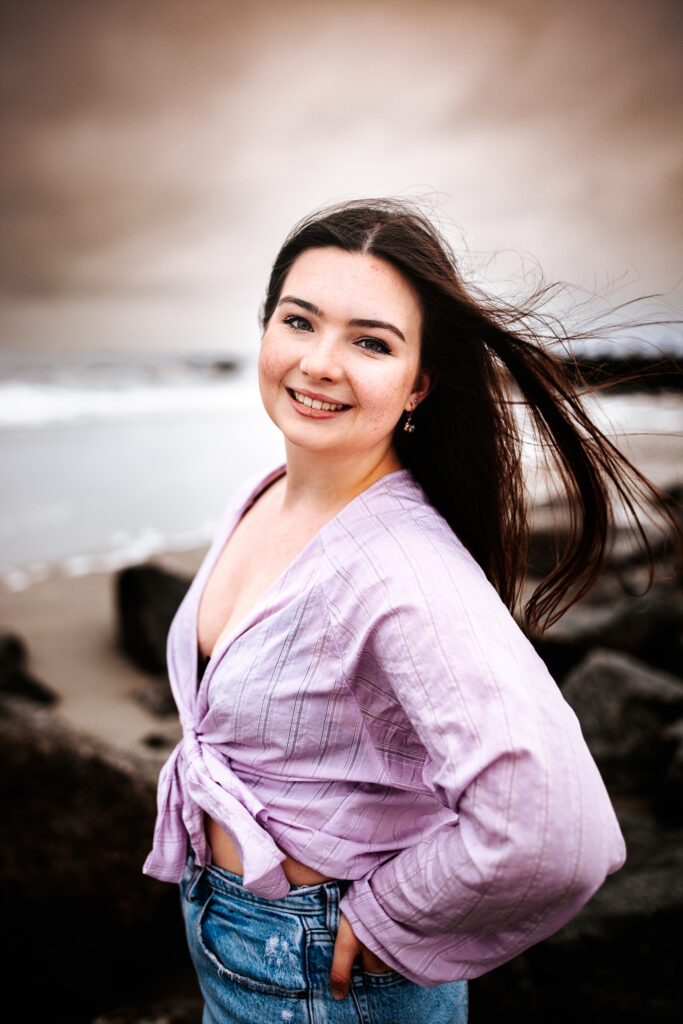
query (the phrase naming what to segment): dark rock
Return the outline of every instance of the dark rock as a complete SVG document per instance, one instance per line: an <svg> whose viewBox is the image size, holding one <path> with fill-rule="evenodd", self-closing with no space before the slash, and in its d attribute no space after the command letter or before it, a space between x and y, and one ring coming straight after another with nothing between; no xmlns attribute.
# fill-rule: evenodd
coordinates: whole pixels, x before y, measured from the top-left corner
<svg viewBox="0 0 683 1024"><path fill-rule="evenodd" d="M27 670L27 655L25 645L19 637L13 634L0 634L0 689L4 694L20 697L40 704L49 705L54 704L58 700L57 695L44 684L36 680Z"/></svg>
<svg viewBox="0 0 683 1024"><path fill-rule="evenodd" d="M580 663L587 653L588 648L581 643L568 640L560 640L550 637L547 632L541 636L529 636L536 651L545 663L551 675L558 685L563 686L566 678L573 668Z"/></svg>
<svg viewBox="0 0 683 1024"><path fill-rule="evenodd" d="M151 676L133 690L133 695L137 702L152 714L161 718L178 713L167 677Z"/></svg>
<svg viewBox="0 0 683 1024"><path fill-rule="evenodd" d="M588 599L595 602L594 596L601 582L623 580L627 594L631 590L629 577L634 577L634 594L641 592L648 579L646 571L649 564L648 549L655 567L655 577L665 581L680 574L683 564L683 505L681 501L683 483L673 482L661 489L671 517L678 525L678 534L667 518L656 512L651 521L643 515L641 523L647 545L637 529L622 525L611 530L609 554L605 566L605 571L591 590ZM558 495L534 508L526 564L526 569L530 577L540 579L552 572L567 549L571 536L571 517L566 497Z"/></svg>
<svg viewBox="0 0 683 1024"><path fill-rule="evenodd" d="M0 686L4 686L6 679L19 669L25 667L27 654L25 646L22 640L14 634L0 634Z"/></svg>
<svg viewBox="0 0 683 1024"><path fill-rule="evenodd" d="M603 625L598 640L602 645L631 653L670 672L679 673L683 670L683 649L681 645L681 631L683 627L683 594L664 582L654 586L650 593L637 597L625 597L615 608L611 620Z"/></svg>
<svg viewBox="0 0 683 1024"><path fill-rule="evenodd" d="M121 1008L111 1012L98 1015L91 1024L201 1024L203 1008L203 1003L201 999L173 999L151 1004L143 1004Z"/></svg>
<svg viewBox="0 0 683 1024"><path fill-rule="evenodd" d="M122 649L139 667L150 673L166 674L166 637L173 617L188 588L190 580L152 565L142 565L124 569L116 576L116 600L118 620L118 632Z"/></svg>
<svg viewBox="0 0 683 1024"><path fill-rule="evenodd" d="M595 650L571 672L563 688L564 696L577 714L587 743L612 793L651 793L663 780L673 753L673 745L664 735L665 726L683 714L683 681L653 668L629 656L606 650Z"/></svg>
<svg viewBox="0 0 683 1024"><path fill-rule="evenodd" d="M142 743L147 747L151 749L167 749L173 745L173 741L168 737L162 734L156 733L150 733L143 738Z"/></svg>
<svg viewBox="0 0 683 1024"><path fill-rule="evenodd" d="M123 651L141 668L151 675L135 692L134 697L151 713L160 717L176 714L176 707L167 678L166 663L166 638L172 619L189 586L188 579L152 565L142 565L121 570L116 579L116 599L118 618L118 633Z"/></svg>
<svg viewBox="0 0 683 1024"><path fill-rule="evenodd" d="M583 654L598 646L626 652L667 672L678 674L683 673L683 594L673 581L663 581L654 585L649 593L638 597L622 596L611 601L600 603L584 600L569 608L565 615L540 638L534 640L534 645L556 679L561 682L565 675L580 659Z"/></svg>
<svg viewBox="0 0 683 1024"><path fill-rule="evenodd" d="M665 776L655 795L655 806L658 814L662 821L669 825L683 826L683 717L667 728L664 732L663 737L665 742L671 745L672 751Z"/></svg>
<svg viewBox="0 0 683 1024"><path fill-rule="evenodd" d="M558 526L537 526L531 532L527 557L527 569L530 575L541 578L545 577L554 569L567 545L569 539L567 530Z"/></svg>
<svg viewBox="0 0 683 1024"><path fill-rule="evenodd" d="M144 759L119 753L68 729L50 712L15 701L4 701L4 715L0 717L0 794L4 811L0 848L0 891L5 922L2 958L4 974L29 1001L33 1016L21 1015L21 1020L87 1022L102 1008L141 998L160 979L172 974L188 962L175 888L142 876L141 867L150 847L156 807L156 766ZM39 964L40 984L35 980Z"/></svg>
<svg viewBox="0 0 683 1024"><path fill-rule="evenodd" d="M231 375L235 373L240 367L240 362L236 359L228 357L221 358L215 355L208 354L204 356L200 355L196 355L189 357L185 360L185 365L204 374L208 373L216 376Z"/></svg>
<svg viewBox="0 0 683 1024"><path fill-rule="evenodd" d="M602 1024L616 1020L621 1024L669 1024L680 1019L680 967L678 951L683 911L683 830L663 830L660 824L644 813L628 813L619 816L629 852L626 866L611 877L581 912L560 931L504 966L471 983L471 1018L479 1024L497 1024L509 1014L523 1016L526 1024L576 1024Z"/></svg>

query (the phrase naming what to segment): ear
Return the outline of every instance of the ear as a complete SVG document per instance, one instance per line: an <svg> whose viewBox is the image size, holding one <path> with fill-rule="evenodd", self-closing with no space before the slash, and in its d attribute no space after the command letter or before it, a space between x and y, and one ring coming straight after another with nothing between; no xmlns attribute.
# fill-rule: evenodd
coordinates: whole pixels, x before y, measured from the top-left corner
<svg viewBox="0 0 683 1024"><path fill-rule="evenodd" d="M415 409L427 396L433 388L435 381L435 376L431 371L424 370L419 373L406 406L406 412Z"/></svg>

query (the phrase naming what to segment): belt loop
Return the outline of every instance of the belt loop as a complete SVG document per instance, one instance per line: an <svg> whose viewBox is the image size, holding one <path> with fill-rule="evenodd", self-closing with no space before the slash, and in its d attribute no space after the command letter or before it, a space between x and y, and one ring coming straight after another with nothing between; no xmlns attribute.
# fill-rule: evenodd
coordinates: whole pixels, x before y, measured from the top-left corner
<svg viewBox="0 0 683 1024"><path fill-rule="evenodd" d="M339 885L335 882L325 883L326 899L326 927L332 935L336 935L339 925L340 915L339 910L340 896Z"/></svg>
<svg viewBox="0 0 683 1024"><path fill-rule="evenodd" d="M199 898L196 894L196 889L202 877L205 868L194 865L192 869L192 874L186 889L185 897L190 902L198 902Z"/></svg>

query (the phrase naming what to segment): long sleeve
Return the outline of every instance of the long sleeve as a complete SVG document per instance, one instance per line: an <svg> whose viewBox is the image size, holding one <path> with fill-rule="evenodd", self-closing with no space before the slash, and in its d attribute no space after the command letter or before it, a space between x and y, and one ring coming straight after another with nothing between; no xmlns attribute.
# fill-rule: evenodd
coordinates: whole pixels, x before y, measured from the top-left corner
<svg viewBox="0 0 683 1024"><path fill-rule="evenodd" d="M395 698L394 723L376 749L389 776L401 761L398 749L411 750L411 729L425 752L422 778L454 818L352 883L341 905L359 939L396 970L422 985L475 977L492 969L561 927L624 861L624 844L611 804L574 715L543 664L473 559L457 541L446 552L424 532L424 543L398 553L401 568L365 594L370 625L355 663L347 668L360 706L371 733L379 694Z"/></svg>
<svg viewBox="0 0 683 1024"><path fill-rule="evenodd" d="M155 844L144 870L160 879L180 880L189 842L199 865L211 859L204 830L204 812L219 822L240 850L246 888L276 899L288 886L280 864L284 853L331 877L353 879L341 904L359 937L386 962L421 985L476 976L494 967L561 926L623 860L623 844L609 801L573 714L544 667L478 567L405 469L381 478L327 523L213 656L197 688L197 619L201 594L223 546L250 501L277 472L242 489L228 509L211 548L173 621L168 646L169 674L185 735L161 775Z"/></svg>

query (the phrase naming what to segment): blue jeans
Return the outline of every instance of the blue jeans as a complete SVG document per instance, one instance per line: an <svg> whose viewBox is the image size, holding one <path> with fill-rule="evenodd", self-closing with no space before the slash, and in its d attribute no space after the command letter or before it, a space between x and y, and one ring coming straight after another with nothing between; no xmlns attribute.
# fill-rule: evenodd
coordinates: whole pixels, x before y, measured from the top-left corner
<svg viewBox="0 0 683 1024"><path fill-rule="evenodd" d="M464 1024L467 1020L467 983L462 981L425 989L395 972L371 974L355 964L348 996L342 1001L333 1000L329 979L335 937L339 921L339 902L346 886L344 882L327 882L319 885L293 887L285 898L270 901L242 887L241 878L217 867L195 868L190 860L180 889L189 948L205 1002L203 1024L384 1024Z"/></svg>

